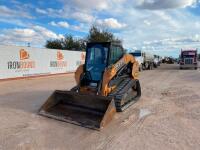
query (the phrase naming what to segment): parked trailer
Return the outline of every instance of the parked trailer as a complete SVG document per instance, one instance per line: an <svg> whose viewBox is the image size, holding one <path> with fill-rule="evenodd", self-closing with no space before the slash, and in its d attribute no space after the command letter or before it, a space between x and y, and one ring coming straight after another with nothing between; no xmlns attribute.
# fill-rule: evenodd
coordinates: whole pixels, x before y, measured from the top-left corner
<svg viewBox="0 0 200 150"><path fill-rule="evenodd" d="M129 53L131 54L135 57L138 62L140 66L140 71L143 70L152 70L153 68L154 61L154 57L151 53L140 51L142 50L134 50L136 51Z"/></svg>
<svg viewBox="0 0 200 150"><path fill-rule="evenodd" d="M197 60L197 49L195 50L181 50L180 59L180 69L187 68L194 68L196 70L198 65Z"/></svg>

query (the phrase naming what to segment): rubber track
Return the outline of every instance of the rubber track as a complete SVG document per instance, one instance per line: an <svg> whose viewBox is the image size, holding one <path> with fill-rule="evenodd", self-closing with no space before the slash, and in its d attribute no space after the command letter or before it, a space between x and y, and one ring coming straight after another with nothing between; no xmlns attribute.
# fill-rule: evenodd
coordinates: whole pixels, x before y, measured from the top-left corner
<svg viewBox="0 0 200 150"><path fill-rule="evenodd" d="M119 113L120 112L124 110L137 101L134 100L134 99L131 101L122 106L121 107L121 102L124 95L128 93L125 93L136 84L136 81L130 78L128 78L124 80L117 88L118 89L116 89L107 96L110 97L114 98L116 107L116 109Z"/></svg>

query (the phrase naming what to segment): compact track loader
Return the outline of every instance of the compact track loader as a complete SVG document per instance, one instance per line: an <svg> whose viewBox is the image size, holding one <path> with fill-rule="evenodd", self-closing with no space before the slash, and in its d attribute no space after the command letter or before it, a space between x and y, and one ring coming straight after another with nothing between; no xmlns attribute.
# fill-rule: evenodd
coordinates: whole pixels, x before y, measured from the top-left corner
<svg viewBox="0 0 200 150"><path fill-rule="evenodd" d="M138 79L139 67L138 63L132 55L126 54L123 48L120 44L109 42L104 42L102 43L88 43L86 50L85 64L79 66L75 73L75 78L77 85L69 91L62 91L56 90L48 99L39 110L39 114L48 117L67 122L90 128L96 129L100 129L106 125L111 121L113 117L116 112L120 112L124 110L137 101L141 95L141 91L140 84Z"/></svg>

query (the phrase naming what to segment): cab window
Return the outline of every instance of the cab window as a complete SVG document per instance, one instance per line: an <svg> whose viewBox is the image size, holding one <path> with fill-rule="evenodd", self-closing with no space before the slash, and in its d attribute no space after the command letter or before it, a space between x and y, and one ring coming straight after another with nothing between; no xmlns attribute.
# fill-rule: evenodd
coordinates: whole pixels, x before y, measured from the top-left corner
<svg viewBox="0 0 200 150"><path fill-rule="evenodd" d="M111 48L110 59L110 63L108 64L113 64L117 62L123 55L123 49L121 47L117 46L112 46Z"/></svg>

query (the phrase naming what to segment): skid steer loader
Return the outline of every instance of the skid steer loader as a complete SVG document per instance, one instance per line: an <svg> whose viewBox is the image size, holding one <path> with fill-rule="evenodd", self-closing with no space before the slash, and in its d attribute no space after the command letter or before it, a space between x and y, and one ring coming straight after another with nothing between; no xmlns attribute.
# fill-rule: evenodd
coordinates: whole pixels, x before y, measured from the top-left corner
<svg viewBox="0 0 200 150"><path fill-rule="evenodd" d="M109 123L112 119L116 111L120 112L124 110L137 101L141 95L141 91L140 84L138 79L139 67L138 63L132 55L126 54L123 48L120 44L109 42L98 43L87 43L85 62L85 64L79 66L75 73L75 78L77 85L69 91L62 91L56 90L48 99L39 110L39 114L48 117L63 121L82 126L94 129L99 129L103 127Z"/></svg>

